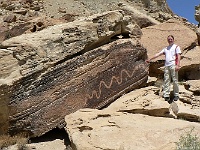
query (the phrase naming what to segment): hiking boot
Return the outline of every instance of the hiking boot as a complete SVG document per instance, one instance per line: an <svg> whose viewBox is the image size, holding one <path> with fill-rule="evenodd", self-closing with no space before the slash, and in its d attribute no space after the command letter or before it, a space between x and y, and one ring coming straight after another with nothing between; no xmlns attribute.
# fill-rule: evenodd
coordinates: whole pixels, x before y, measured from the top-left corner
<svg viewBox="0 0 200 150"><path fill-rule="evenodd" d="M174 97L174 101L176 101L180 98L177 96L176 96Z"/></svg>
<svg viewBox="0 0 200 150"><path fill-rule="evenodd" d="M171 99L168 97L164 97L165 101L169 101Z"/></svg>

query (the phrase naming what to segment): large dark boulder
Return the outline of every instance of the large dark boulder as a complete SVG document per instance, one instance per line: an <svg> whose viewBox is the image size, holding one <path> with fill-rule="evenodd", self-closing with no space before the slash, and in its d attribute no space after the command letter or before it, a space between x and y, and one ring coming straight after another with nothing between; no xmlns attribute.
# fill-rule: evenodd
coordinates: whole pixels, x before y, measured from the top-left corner
<svg viewBox="0 0 200 150"><path fill-rule="evenodd" d="M147 55L146 49L138 43L142 33L139 26L123 15L122 11L113 11L95 15L87 18L68 23L53 26L40 31L11 38L5 41L0 45L2 57L0 59L1 68L0 91L0 109L0 134L7 132L14 134L25 132L30 136L39 136L57 127L61 128L64 127L64 117L69 114L81 108L87 107L99 109L114 101L119 96L129 91L142 86L146 83L148 74L148 67L145 62ZM120 39L125 37L128 39Z"/></svg>
<svg viewBox="0 0 200 150"><path fill-rule="evenodd" d="M6 92L8 97L5 97L9 112L7 115L8 119L6 123L8 131L13 134L21 132L27 133L31 136L39 136L56 127L60 128L64 127L64 117L69 114L81 108L89 107L90 108L101 108L114 101L116 98L129 91L140 87L146 83L148 75L148 67L145 62L146 56L146 50L140 45L130 40L118 40L107 45L97 48L60 64L51 69L40 77L39 72L35 73L20 79L11 86L6 86L1 88L1 95ZM5 129L4 124L1 129Z"/></svg>

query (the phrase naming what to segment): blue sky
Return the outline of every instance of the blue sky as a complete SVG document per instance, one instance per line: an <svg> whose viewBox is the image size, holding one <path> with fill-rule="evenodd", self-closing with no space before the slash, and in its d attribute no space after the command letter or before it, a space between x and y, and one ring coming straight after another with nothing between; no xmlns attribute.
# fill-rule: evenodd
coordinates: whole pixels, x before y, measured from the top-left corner
<svg viewBox="0 0 200 150"><path fill-rule="evenodd" d="M195 6L200 4L200 0L167 0L167 2L170 8L173 12L179 16L186 18L189 22L196 24L197 24L199 23L195 20L194 16L195 12Z"/></svg>

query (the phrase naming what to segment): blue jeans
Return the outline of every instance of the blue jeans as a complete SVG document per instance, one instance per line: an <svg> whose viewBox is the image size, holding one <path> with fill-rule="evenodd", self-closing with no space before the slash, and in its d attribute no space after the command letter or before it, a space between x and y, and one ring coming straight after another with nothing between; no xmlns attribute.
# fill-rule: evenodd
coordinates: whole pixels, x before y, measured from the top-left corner
<svg viewBox="0 0 200 150"><path fill-rule="evenodd" d="M172 79L173 85L173 90L174 96L179 96L179 92L178 79L178 71L175 70L175 65L171 65L173 66L165 66L164 77L164 85L163 96L166 97L170 97L170 84Z"/></svg>

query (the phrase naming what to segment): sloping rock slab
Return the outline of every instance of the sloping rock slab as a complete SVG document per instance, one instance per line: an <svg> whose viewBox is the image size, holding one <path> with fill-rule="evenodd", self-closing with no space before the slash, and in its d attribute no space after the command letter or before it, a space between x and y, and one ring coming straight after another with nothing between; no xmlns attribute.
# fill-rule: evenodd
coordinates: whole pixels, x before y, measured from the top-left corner
<svg viewBox="0 0 200 150"><path fill-rule="evenodd" d="M9 93L5 99L9 99L9 106L8 131L11 133L25 132L32 136L39 136L56 127L64 128L64 117L69 114L81 108L87 107L92 108L100 108L113 101L126 92L140 87L147 82L148 74L148 67L145 62L146 56L146 49L137 43L129 40L119 40L88 52L62 63L51 69L41 76L35 73L21 79L9 87L7 86L0 91L2 96L5 92Z"/></svg>
<svg viewBox="0 0 200 150"><path fill-rule="evenodd" d="M152 86L148 86L150 87L147 87L135 90L128 93L124 95L119 98L113 103L109 105L110 106L104 109L109 110L120 112L125 112L137 114L144 114L152 116L163 117L172 117L171 113L170 115L169 107L168 103L158 95L156 95L159 91L160 89L156 87Z"/></svg>
<svg viewBox="0 0 200 150"><path fill-rule="evenodd" d="M179 141L180 136L185 134L193 129L192 135L200 135L200 123L189 122L182 120L178 120L170 118L156 117L138 114L126 113L104 110L82 109L74 113L66 116L65 119L67 123L66 131L68 132L72 145L73 149L80 150L130 150L170 150L175 149L175 142Z"/></svg>
<svg viewBox="0 0 200 150"><path fill-rule="evenodd" d="M177 115L177 119L178 118L190 121L196 122L200 122L200 112L199 107L195 107L190 105L190 104L183 103L179 101L177 102L173 102L172 105L176 106L178 109L178 111L174 114Z"/></svg>

